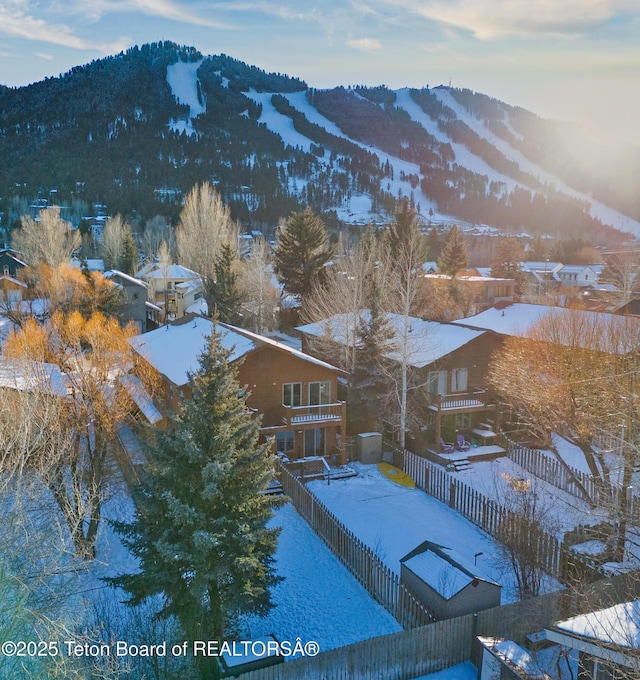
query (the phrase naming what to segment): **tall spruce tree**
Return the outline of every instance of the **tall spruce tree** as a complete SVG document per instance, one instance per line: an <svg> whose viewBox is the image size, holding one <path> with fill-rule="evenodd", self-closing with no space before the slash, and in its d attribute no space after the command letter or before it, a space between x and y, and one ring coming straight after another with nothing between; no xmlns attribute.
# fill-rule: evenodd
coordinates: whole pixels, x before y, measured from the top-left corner
<svg viewBox="0 0 640 680"><path fill-rule="evenodd" d="M323 268L333 256L333 249L329 243L323 220L308 208L301 212L294 212L289 218L284 228L279 230L274 253L274 271L278 279L284 286L288 293L304 298L309 294L315 282L322 277Z"/></svg>
<svg viewBox="0 0 640 680"><path fill-rule="evenodd" d="M466 246L463 236L457 225L454 224L450 230L439 258L438 263L438 268L441 273L450 275L455 277L460 271L466 269L468 264L468 258Z"/></svg>
<svg viewBox="0 0 640 680"><path fill-rule="evenodd" d="M368 290L369 314L360 318L356 332L355 364L350 383L349 405L350 417L369 427L376 427L380 414L380 402L388 388L388 380L382 368L385 355L393 350L395 331L385 314L381 312L379 305L380 291L373 277Z"/></svg>
<svg viewBox="0 0 640 680"><path fill-rule="evenodd" d="M259 422L247 413L236 377L237 369L229 363L230 350L223 347L219 333L214 330L200 359L200 368L191 378L194 399L185 403L181 416L173 418L168 429L157 433L155 443L149 452L149 467L136 502L136 519L130 524L115 524L125 544L139 560L140 572L109 579L110 584L123 588L129 595L128 604L135 606L150 597L159 595L164 599L158 618L176 616L189 640L221 639L234 632L238 617L246 612L264 614L272 607L269 588L279 581L274 571L273 555L276 547L278 530L265 528L272 513L272 501L261 493L273 475L273 462L269 453L269 444L257 445Z"/></svg>
<svg viewBox="0 0 640 680"><path fill-rule="evenodd" d="M218 316L220 321L231 324L238 324L241 318L240 307L241 297L237 281L237 275L233 268L236 256L230 245L224 243L216 260L214 269L215 273L215 280L209 280L205 286L205 292L208 302L214 305L214 310L209 310Z"/></svg>

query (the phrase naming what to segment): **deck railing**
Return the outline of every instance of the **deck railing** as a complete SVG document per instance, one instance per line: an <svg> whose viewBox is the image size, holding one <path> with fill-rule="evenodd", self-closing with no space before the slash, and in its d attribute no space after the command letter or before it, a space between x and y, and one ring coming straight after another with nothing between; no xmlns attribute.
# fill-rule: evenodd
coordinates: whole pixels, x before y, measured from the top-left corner
<svg viewBox="0 0 640 680"><path fill-rule="evenodd" d="M429 406L439 411L474 408L486 408L490 405L489 392L487 389L479 388L472 388L465 392L458 392L450 394L442 394L428 393Z"/></svg>
<svg viewBox="0 0 640 680"><path fill-rule="evenodd" d="M335 402L337 403L315 405L295 406L282 405L283 413L282 421L288 428L294 428L299 425L318 422L320 424L331 422L339 423L343 421L345 417L345 402Z"/></svg>

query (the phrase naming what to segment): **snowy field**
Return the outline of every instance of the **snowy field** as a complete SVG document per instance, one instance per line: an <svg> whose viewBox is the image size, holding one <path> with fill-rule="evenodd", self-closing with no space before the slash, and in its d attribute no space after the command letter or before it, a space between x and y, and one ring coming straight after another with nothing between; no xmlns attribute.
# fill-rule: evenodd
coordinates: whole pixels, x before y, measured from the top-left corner
<svg viewBox="0 0 640 680"><path fill-rule="evenodd" d="M277 511L272 525L282 527L276 555L277 572L286 579L273 590L273 599L277 605L266 618L251 617L246 620L248 636L253 639L272 633L280 640L294 641L298 636L304 641L316 640L324 651L378 636L400 631L401 627L383 607L377 604L349 573L295 510L292 504L288 503Z"/></svg>
<svg viewBox="0 0 640 680"><path fill-rule="evenodd" d="M338 518L366 544L396 573L400 573L400 559L424 541L429 540L449 548L456 560L482 577L502 585L502 604L517 601L514 574L501 564L499 547L495 540L452 509L418 489L409 489L398 485L384 477L374 465L367 466L355 463L351 466L358 470L358 477L335 481L329 485L322 481L311 482L308 487ZM551 589L559 587L557 583L549 583Z"/></svg>

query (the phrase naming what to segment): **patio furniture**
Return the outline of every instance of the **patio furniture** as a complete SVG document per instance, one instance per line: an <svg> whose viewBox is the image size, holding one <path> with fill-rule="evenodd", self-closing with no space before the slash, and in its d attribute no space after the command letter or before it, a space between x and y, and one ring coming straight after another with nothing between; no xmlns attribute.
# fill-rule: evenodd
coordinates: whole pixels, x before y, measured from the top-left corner
<svg viewBox="0 0 640 680"><path fill-rule="evenodd" d="M457 450L462 452L470 450L471 446L470 442L468 442L462 434L456 434L456 442L455 446Z"/></svg>
<svg viewBox="0 0 640 680"><path fill-rule="evenodd" d="M440 452L443 453L452 453L456 450L453 443L445 442L441 437L440 440Z"/></svg>

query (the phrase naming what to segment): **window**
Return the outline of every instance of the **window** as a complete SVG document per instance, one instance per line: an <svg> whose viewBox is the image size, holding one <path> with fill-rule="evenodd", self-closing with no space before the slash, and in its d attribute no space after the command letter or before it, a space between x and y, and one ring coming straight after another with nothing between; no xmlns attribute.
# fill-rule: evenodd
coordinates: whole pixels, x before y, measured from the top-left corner
<svg viewBox="0 0 640 680"><path fill-rule="evenodd" d="M5 264L3 268L4 276L8 276L10 275L9 266Z"/></svg>
<svg viewBox="0 0 640 680"><path fill-rule="evenodd" d="M428 392L442 395L446 394L446 379L447 375L446 371L431 371L428 375Z"/></svg>
<svg viewBox="0 0 640 680"><path fill-rule="evenodd" d="M295 447L295 435L294 431L283 431L276 433L276 448L277 452L282 453L290 453L294 451Z"/></svg>
<svg viewBox="0 0 640 680"><path fill-rule="evenodd" d="M287 406L301 406L301 393L302 383L283 383L283 399L282 403Z"/></svg>
<svg viewBox="0 0 640 680"><path fill-rule="evenodd" d="M470 429L471 425L471 418L469 413L461 413L455 415L455 430L466 430Z"/></svg>
<svg viewBox="0 0 640 680"><path fill-rule="evenodd" d="M467 391L467 368L461 368L459 369L455 369L451 371L451 388L452 392Z"/></svg>
<svg viewBox="0 0 640 680"><path fill-rule="evenodd" d="M308 404L311 405L327 404L331 403L331 385L330 381L323 381L319 382L309 382L309 399Z"/></svg>

